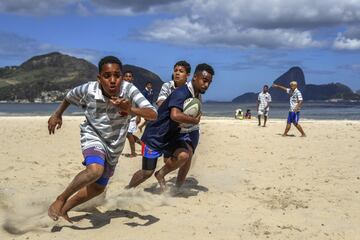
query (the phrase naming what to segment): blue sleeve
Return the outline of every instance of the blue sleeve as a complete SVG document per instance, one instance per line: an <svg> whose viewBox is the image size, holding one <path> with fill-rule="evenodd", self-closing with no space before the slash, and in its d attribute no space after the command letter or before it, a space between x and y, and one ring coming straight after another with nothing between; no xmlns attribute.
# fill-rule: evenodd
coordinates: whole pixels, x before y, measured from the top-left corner
<svg viewBox="0 0 360 240"><path fill-rule="evenodd" d="M183 107L184 101L188 98L186 93L181 89L177 89L168 97L169 99L168 108L170 109L174 107L175 107L183 111Z"/></svg>

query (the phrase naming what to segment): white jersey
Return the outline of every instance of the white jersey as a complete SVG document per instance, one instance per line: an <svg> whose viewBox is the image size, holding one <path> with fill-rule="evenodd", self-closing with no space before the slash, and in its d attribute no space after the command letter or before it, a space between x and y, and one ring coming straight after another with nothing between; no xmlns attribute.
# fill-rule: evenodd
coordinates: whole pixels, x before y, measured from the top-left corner
<svg viewBox="0 0 360 240"><path fill-rule="evenodd" d="M290 96L290 107L289 111L292 112L294 112L295 108L299 102L299 101L303 101L303 98L301 93L297 88L293 91L289 88L287 88L287 92ZM300 109L297 110L300 111Z"/></svg>
<svg viewBox="0 0 360 240"><path fill-rule="evenodd" d="M271 96L269 92L265 93L264 92L260 92L258 96L259 106L259 110L264 110L268 111L269 109L269 103L272 101Z"/></svg>

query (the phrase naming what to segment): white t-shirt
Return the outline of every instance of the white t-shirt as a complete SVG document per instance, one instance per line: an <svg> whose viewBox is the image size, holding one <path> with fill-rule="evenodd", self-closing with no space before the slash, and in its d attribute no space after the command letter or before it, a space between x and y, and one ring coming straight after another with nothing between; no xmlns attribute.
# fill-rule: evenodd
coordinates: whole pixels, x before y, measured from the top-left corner
<svg viewBox="0 0 360 240"><path fill-rule="evenodd" d="M294 110L297 105L299 101L303 101L302 95L300 91L296 88L293 92L290 88L287 88L287 92L290 96L290 107L289 111L292 112L294 112ZM300 109L297 110L300 111Z"/></svg>
<svg viewBox="0 0 360 240"><path fill-rule="evenodd" d="M271 96L269 93L270 92L264 93L265 92L260 92L258 96L259 106L259 110L265 110L266 105L267 107L266 109L268 112L269 108L268 103L270 103L272 101Z"/></svg>

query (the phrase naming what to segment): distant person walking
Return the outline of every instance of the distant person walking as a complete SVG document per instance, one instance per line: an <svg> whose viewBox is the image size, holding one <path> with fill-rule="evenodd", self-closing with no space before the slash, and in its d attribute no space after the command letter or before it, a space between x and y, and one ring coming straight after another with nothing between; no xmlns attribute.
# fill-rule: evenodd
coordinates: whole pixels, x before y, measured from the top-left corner
<svg viewBox="0 0 360 240"><path fill-rule="evenodd" d="M153 88L152 88L153 86L151 82L147 82L145 86L145 88L142 92L143 96L149 101L152 106L153 104L153 99L154 97ZM147 123L146 119L145 121L141 122L138 126L138 127L141 133L142 131L142 130Z"/></svg>
<svg viewBox="0 0 360 240"><path fill-rule="evenodd" d="M271 101L272 101L270 93L268 91L268 85L264 85L263 88L262 92L259 93L258 98L257 104L258 118L258 126L261 126L261 116L264 116L264 122L263 127L267 126L266 125L267 120L269 112L269 106Z"/></svg>
<svg viewBox="0 0 360 240"><path fill-rule="evenodd" d="M139 116L132 116L129 123L129 129L128 127L127 138L130 146L131 154L130 153L129 157L136 157L135 144L136 143L140 144L141 146L141 142L140 140L135 134L137 131L137 125L140 123L141 119ZM128 70L126 71L125 71L123 76L123 80L129 82L133 84L134 80L133 72L129 70Z"/></svg>
<svg viewBox="0 0 360 240"><path fill-rule="evenodd" d="M298 129L301 134L301 137L306 137L306 135L302 128L298 123L300 118L300 109L302 105L303 101L302 95L300 91L297 88L297 83L296 81L292 81L291 83L290 81L290 88L287 88L280 85L275 84L271 85L275 88L278 88L283 90L289 94L290 96L290 108L288 116L287 123L285 130L282 136L288 136L288 133L291 127L291 123L293 123L296 128Z"/></svg>
<svg viewBox="0 0 360 240"><path fill-rule="evenodd" d="M145 86L145 88L142 92L142 93L147 100L152 104L153 104L154 93L153 92L153 88L152 88L153 86L151 82L147 82Z"/></svg>

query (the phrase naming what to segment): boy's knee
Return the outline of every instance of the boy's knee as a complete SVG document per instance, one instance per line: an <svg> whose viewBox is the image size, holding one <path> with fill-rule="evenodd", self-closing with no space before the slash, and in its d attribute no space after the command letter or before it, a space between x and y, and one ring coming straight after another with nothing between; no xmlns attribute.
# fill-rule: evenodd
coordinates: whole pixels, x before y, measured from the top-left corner
<svg viewBox="0 0 360 240"><path fill-rule="evenodd" d="M91 164L87 166L87 173L88 177L92 180L96 180L100 178L102 176L104 169L105 168L101 165L97 164Z"/></svg>
<svg viewBox="0 0 360 240"><path fill-rule="evenodd" d="M185 161L189 159L190 159L190 153L187 151L183 151L179 153L177 159L180 160Z"/></svg>
<svg viewBox="0 0 360 240"><path fill-rule="evenodd" d="M143 178L148 178L152 176L154 172L154 170L142 170L142 174Z"/></svg>

